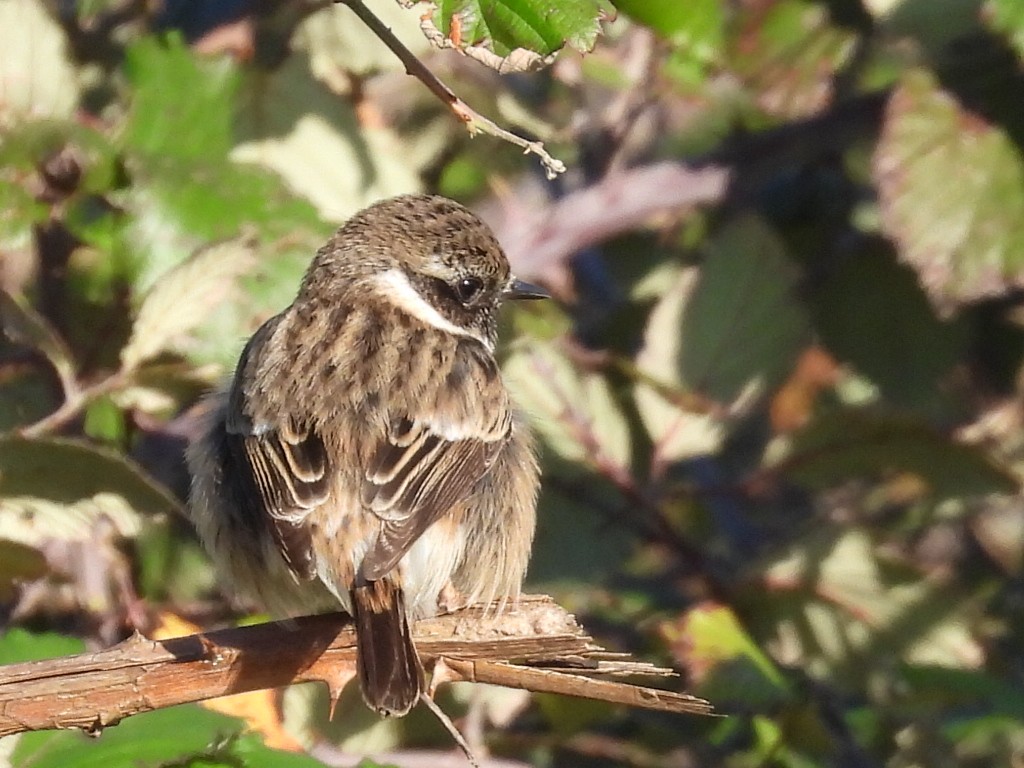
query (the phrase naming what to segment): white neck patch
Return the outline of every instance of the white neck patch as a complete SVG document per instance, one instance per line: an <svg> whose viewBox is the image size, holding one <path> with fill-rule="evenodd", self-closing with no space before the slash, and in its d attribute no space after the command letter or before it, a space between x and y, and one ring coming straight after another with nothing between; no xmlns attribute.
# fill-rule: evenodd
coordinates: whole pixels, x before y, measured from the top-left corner
<svg viewBox="0 0 1024 768"><path fill-rule="evenodd" d="M401 269L393 268L383 272L373 278L383 294L401 310L427 324L442 331L477 340L493 352L493 347L489 341L471 330L456 325L443 316L426 300L418 292L410 283L406 274Z"/></svg>

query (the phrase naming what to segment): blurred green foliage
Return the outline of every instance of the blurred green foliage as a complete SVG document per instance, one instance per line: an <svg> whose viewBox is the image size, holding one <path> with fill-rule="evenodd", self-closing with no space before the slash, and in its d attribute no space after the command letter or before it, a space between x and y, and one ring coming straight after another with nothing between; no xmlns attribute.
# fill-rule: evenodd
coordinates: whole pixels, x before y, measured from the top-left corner
<svg viewBox="0 0 1024 768"><path fill-rule="evenodd" d="M527 234L544 258L506 242L521 277L549 281L560 301L509 311L501 353L506 377L540 437L545 479L529 588L553 593L607 646L679 668L685 688L713 700L727 719L681 719L512 691L456 685L441 701L455 716L471 711L491 751L510 760L541 766L993 766L1024 760L1024 422L1021 287L1024 283L1024 14L1015 0L595 0L436 2L425 31L477 61L430 51L416 10L385 0L368 3L401 39L483 114L544 141L571 171L548 186L532 159L489 137L471 138L344 8L314 2L232 3L0 0L0 617L0 664L60 655L117 642L136 624L175 614L205 625L255 619L225 593L180 512L188 482L181 459L203 393L224 379L249 334L289 302L313 253L339 222L376 199L401 192L435 190L481 207L506 235L517 216L555 211ZM192 705L133 717L94 740L72 733L32 733L0 743L2 765L311 765L313 757L272 750L239 719ZM303 685L278 696L272 715L297 742L321 756L451 747L446 735L420 711L399 722L376 720L349 690L329 723L325 691ZM723 174L720 190L690 205L659 205L677 191L642 186L656 162ZM589 188L616 191L596 218L560 216L558 204ZM532 70L564 45L550 69L500 76L483 65ZM578 253L546 250L561 238L589 245Z"/></svg>

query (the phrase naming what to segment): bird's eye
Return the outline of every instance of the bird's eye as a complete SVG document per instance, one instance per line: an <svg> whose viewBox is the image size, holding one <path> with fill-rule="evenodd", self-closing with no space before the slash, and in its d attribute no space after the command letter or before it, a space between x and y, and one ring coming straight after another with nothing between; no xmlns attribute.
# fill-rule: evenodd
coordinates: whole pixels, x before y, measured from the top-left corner
<svg viewBox="0 0 1024 768"><path fill-rule="evenodd" d="M483 283L478 277L463 277L457 281L454 286L455 292L460 301L464 304L469 304L475 299L483 287Z"/></svg>

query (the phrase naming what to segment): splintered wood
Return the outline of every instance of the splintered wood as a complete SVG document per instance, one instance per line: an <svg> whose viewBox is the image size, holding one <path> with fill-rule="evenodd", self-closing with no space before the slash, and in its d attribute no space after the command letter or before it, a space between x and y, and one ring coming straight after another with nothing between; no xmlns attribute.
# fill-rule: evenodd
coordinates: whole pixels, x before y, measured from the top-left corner
<svg viewBox="0 0 1024 768"><path fill-rule="evenodd" d="M116 646L100 652L0 667L0 736L51 728L77 728L93 733L135 714L169 706L299 682L324 681L335 690L339 681L350 679L355 659L355 637L346 614L330 614L156 641L135 635ZM458 680L482 682L540 692L556 693L672 712L710 714L713 707L701 698L607 678L624 676L666 678L673 672L608 652L593 643L572 616L546 596L528 596L498 615L475 606L418 623L415 629L416 646L427 668L434 663L436 683Z"/></svg>

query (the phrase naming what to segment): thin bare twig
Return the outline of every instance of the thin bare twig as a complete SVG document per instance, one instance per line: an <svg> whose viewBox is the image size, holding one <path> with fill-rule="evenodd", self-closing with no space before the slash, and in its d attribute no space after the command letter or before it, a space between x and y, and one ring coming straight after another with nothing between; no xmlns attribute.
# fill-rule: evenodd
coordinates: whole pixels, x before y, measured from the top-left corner
<svg viewBox="0 0 1024 768"><path fill-rule="evenodd" d="M465 124L471 135L482 133L499 138L523 149L524 154L537 154L548 178L552 179L566 170L564 163L550 155L541 142L528 140L499 126L488 118L475 111L460 98L416 57L360 0L335 0L351 9L360 19L399 59L405 66L407 74L417 78Z"/></svg>
<svg viewBox="0 0 1024 768"><path fill-rule="evenodd" d="M79 415L91 403L98 398L116 391L124 386L127 380L127 371L120 370L87 387L66 391L65 401L56 410L39 420L16 431L20 436L28 438L39 437L55 431L66 425Z"/></svg>

